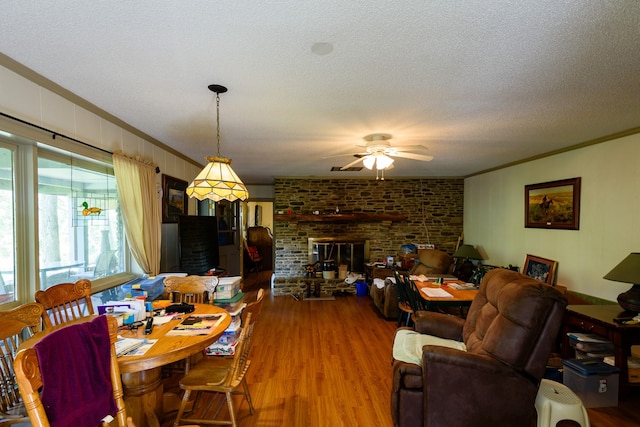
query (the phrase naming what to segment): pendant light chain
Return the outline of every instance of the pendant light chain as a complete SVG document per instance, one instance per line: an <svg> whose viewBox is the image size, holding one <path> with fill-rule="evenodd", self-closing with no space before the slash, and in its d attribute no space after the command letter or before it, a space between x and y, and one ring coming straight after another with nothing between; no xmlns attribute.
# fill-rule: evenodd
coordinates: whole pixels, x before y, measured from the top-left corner
<svg viewBox="0 0 640 427"><path fill-rule="evenodd" d="M216 123L217 155L213 157L206 156L207 163L205 166L186 189L187 196L201 200L209 199L215 201L225 200L232 202L237 200L244 201L250 197L246 187L231 167L231 159L221 157L220 150L221 143L220 130L220 93L227 93L227 88L221 85L213 84L208 86L209 90L216 93Z"/></svg>
<svg viewBox="0 0 640 427"><path fill-rule="evenodd" d="M216 92L216 112L217 134L217 157L221 157L220 152L220 97L219 92Z"/></svg>

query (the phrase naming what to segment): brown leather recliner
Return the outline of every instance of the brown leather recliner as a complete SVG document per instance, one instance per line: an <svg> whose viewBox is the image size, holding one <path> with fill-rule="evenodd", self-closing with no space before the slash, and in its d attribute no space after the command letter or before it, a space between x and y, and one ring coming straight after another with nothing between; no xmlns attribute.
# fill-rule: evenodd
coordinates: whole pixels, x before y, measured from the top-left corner
<svg viewBox="0 0 640 427"><path fill-rule="evenodd" d="M466 319L435 312L420 312L415 323L415 331L444 338L464 341L467 352L428 344L422 348L422 366L394 360L392 370L393 377L391 401L392 417L395 426L402 427L417 426L432 427L515 426L530 426L534 415L534 404L540 380L543 376L548 359L554 347L567 301L563 295L552 287L519 273L503 269L495 269L486 274L472 303Z"/></svg>

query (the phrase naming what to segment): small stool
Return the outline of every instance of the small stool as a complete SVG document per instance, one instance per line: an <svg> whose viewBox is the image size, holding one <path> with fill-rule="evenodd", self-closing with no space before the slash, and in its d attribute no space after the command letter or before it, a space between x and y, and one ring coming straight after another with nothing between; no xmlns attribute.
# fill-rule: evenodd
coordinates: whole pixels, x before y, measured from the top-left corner
<svg viewBox="0 0 640 427"><path fill-rule="evenodd" d="M536 399L535 406L537 413L537 427L555 427L560 420L571 420L576 422L583 427L590 427L588 415L586 410L580 398L568 387L563 384L547 379L542 379L540 385Z"/></svg>

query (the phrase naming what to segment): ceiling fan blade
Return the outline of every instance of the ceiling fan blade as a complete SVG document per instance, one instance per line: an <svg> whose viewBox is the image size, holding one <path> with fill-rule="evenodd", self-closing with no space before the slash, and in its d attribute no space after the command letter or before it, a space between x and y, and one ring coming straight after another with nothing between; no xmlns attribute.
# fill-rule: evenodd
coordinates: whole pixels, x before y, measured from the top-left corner
<svg viewBox="0 0 640 427"><path fill-rule="evenodd" d="M322 159L326 159L333 158L349 156L365 156L369 153L355 153L357 154L351 153L342 153L344 154L339 154L335 155L327 156L322 157Z"/></svg>
<svg viewBox="0 0 640 427"><path fill-rule="evenodd" d="M429 149L425 146L421 145L409 145L405 146L398 146L390 147L394 150L398 152L417 151L425 151Z"/></svg>
<svg viewBox="0 0 640 427"><path fill-rule="evenodd" d="M429 161L433 160L433 156L424 155L420 154L412 153L398 152L393 155L393 156L410 159L422 161Z"/></svg>
<svg viewBox="0 0 640 427"><path fill-rule="evenodd" d="M364 157L360 157L352 162L340 168L340 170L345 170L351 167L364 160Z"/></svg>

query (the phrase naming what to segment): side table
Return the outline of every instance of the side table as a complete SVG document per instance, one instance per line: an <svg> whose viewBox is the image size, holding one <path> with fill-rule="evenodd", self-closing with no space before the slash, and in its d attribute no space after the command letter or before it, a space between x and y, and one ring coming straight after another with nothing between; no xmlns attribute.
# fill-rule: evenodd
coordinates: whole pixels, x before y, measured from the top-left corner
<svg viewBox="0 0 640 427"><path fill-rule="evenodd" d="M615 323L613 319L619 317L629 317L620 306L611 304L612 305L568 305L566 309L561 330L562 334L561 341L562 345L561 350L562 357L566 359L575 358L567 333L572 332L586 332L595 334L607 339L614 344L615 364L620 370L619 379L619 398L624 398L629 394L631 385L628 379L628 372L627 359L630 354L630 345L640 344L640 325L627 325Z"/></svg>

